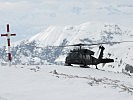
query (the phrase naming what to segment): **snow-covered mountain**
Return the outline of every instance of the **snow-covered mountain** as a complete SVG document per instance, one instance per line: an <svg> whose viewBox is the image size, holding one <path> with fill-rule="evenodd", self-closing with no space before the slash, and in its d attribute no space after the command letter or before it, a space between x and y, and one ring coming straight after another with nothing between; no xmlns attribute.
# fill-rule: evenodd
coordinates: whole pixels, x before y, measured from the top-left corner
<svg viewBox="0 0 133 100"><path fill-rule="evenodd" d="M30 38L29 42L36 40L34 41L39 41L43 46L47 46L49 45L51 46L56 45L56 46L60 45L63 41L63 40L67 40L68 41L67 44L74 44L83 42L84 43L92 42L109 41L115 41L128 40L130 38L131 32L130 32L131 30L115 24L104 23L96 22L86 22L88 23L84 23L77 26L67 25L69 26L52 26L45 30L39 33L31 38Z"/></svg>
<svg viewBox="0 0 133 100"><path fill-rule="evenodd" d="M76 26L71 25L65 26L52 26L45 30L39 33L27 40L20 42L20 44L12 48L13 59L12 63L15 64L26 64L30 65L37 64L63 64L67 53L71 49L74 47L65 48L57 47L60 46L68 45L72 44L83 43L89 44L91 43L110 42L125 41L130 40L130 42L133 38L133 32L131 29L124 27L123 26L110 23L91 22L87 22ZM104 57L112 58L116 61L113 63L103 65L99 65L99 68L103 69L107 69L117 71L122 71L122 69L128 69L132 68L133 63L133 56L131 55L133 50L133 43L127 42L126 43L116 44L112 44L104 45L105 48ZM5 47L2 47L0 51L1 58L2 62L7 62L6 58L7 59L5 51ZM90 48L94 51L97 52L98 50L98 46L94 46ZM96 57L98 56L96 52L95 55Z"/></svg>

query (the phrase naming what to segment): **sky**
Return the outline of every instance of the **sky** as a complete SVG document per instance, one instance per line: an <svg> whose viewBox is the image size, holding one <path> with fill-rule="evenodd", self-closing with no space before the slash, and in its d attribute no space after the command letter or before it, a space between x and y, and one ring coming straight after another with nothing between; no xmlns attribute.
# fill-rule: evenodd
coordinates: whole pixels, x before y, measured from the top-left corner
<svg viewBox="0 0 133 100"><path fill-rule="evenodd" d="M91 21L109 22L112 23L120 24L127 27L133 28L133 0L0 0L0 33L5 33L6 31L6 24L9 23L11 29L11 33L16 33L17 35L16 37L12 37L12 41L19 41L25 39L27 39L40 32L44 30L48 27L52 25L76 25ZM3 37L0 40L1 44L4 40L4 44L7 38Z"/></svg>

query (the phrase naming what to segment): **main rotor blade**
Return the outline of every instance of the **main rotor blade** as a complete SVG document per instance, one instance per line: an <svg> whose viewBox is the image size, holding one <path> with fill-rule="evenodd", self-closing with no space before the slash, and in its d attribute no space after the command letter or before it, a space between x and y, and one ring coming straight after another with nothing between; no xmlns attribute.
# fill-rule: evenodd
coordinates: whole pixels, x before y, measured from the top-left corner
<svg viewBox="0 0 133 100"><path fill-rule="evenodd" d="M86 44L83 45L87 46L97 45L106 44L114 44L127 42L133 42L133 41L122 41L118 42L104 42L98 43Z"/></svg>
<svg viewBox="0 0 133 100"><path fill-rule="evenodd" d="M82 44L82 43L70 45L60 46L48 46L51 47L63 47L76 46L91 46L96 45L109 44L115 44L127 42L133 42L133 41L121 41L119 42L104 42L98 43L86 44Z"/></svg>
<svg viewBox="0 0 133 100"><path fill-rule="evenodd" d="M50 47L68 47L66 46L47 46Z"/></svg>
<svg viewBox="0 0 133 100"><path fill-rule="evenodd" d="M79 43L79 44L67 45L65 46L85 46L86 44Z"/></svg>

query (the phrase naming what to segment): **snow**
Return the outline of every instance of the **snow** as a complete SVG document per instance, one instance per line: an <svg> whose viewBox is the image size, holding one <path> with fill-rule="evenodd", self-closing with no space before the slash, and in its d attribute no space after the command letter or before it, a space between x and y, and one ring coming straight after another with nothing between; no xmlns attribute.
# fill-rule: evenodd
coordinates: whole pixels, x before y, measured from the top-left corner
<svg viewBox="0 0 133 100"><path fill-rule="evenodd" d="M0 66L0 100L45 100L43 99L50 100L89 100L87 99L96 100L108 100L119 100L117 99L126 100L132 100L133 98L133 77L122 73L119 73L107 71L98 70L91 68L82 68L66 66L49 65L39 66L26 66L18 65L16 66L10 66L12 67L4 66Z"/></svg>
<svg viewBox="0 0 133 100"><path fill-rule="evenodd" d="M108 41L112 41L112 42L132 40L132 32L133 32L131 28L123 27L125 26L114 24L116 23L94 22L95 21L91 22L92 21L84 23L83 24L75 25L57 26L51 26L45 30L37 34L29 39L29 42L36 41L40 44L41 47L52 46L59 46L64 41L62 40L66 40L68 45L77 44L82 42L83 43L93 43L91 42L98 43L103 41L101 40ZM105 37L103 40L102 37ZM110 34L109 36L107 35Z"/></svg>
<svg viewBox="0 0 133 100"><path fill-rule="evenodd" d="M73 44L81 41L78 40L83 39L86 37L95 38L97 36L99 39L100 37L99 31L100 32L102 30L105 23L95 22L86 22L88 23L84 23L76 26L77 25L73 26L72 25L62 26L51 26L47 29L30 38L29 40L30 42L35 40L36 41L40 41L43 46L51 45L55 45L57 46L61 44L64 39L68 39L66 40L69 41L69 44Z"/></svg>

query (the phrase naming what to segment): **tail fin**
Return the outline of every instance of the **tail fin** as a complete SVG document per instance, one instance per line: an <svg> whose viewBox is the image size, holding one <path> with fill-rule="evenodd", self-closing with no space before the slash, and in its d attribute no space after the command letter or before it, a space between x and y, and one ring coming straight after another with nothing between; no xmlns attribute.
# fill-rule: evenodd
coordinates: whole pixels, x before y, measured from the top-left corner
<svg viewBox="0 0 133 100"><path fill-rule="evenodd" d="M105 48L103 46L99 46L99 49L101 49L98 59L101 60L102 60L103 54L103 52Z"/></svg>

